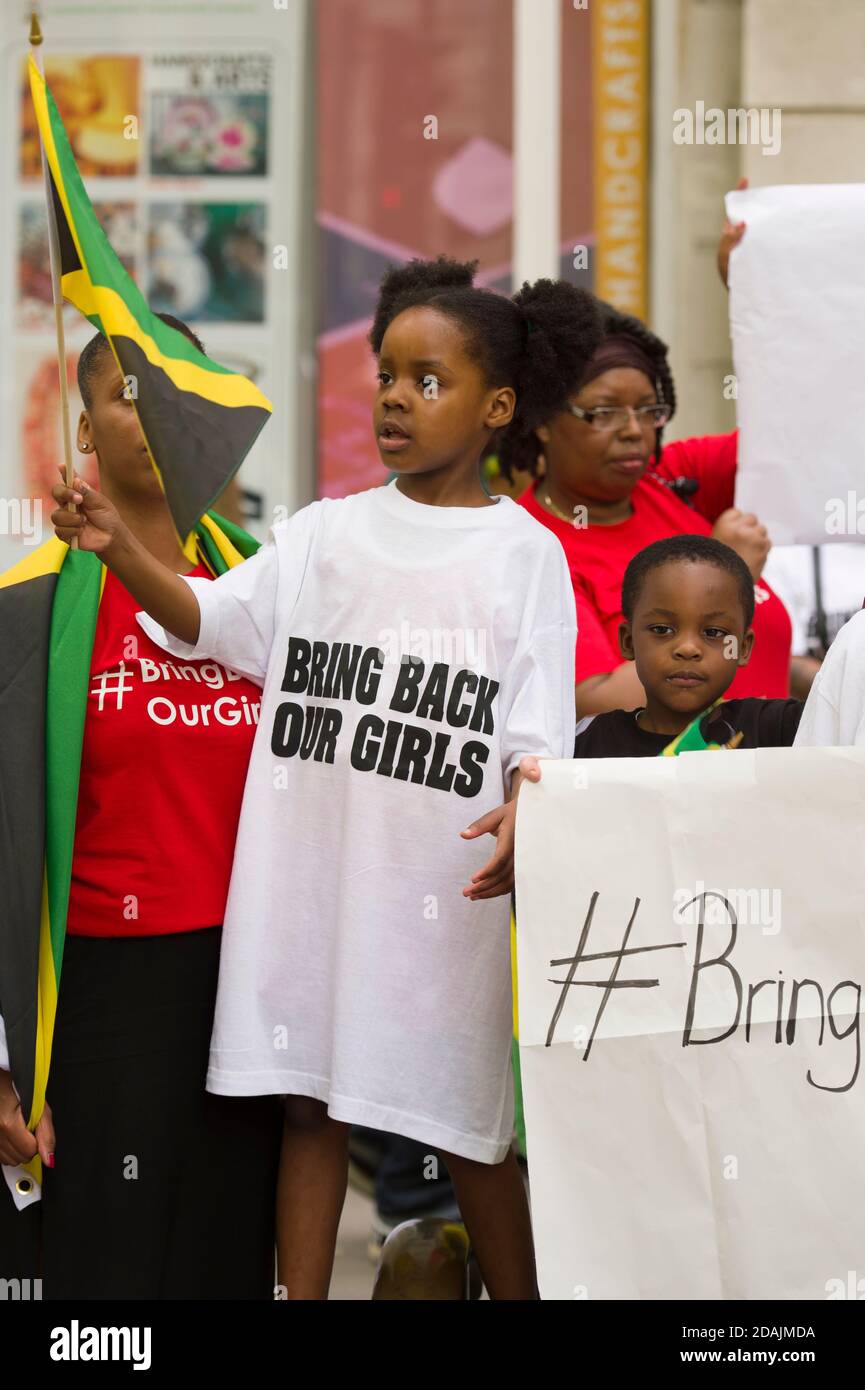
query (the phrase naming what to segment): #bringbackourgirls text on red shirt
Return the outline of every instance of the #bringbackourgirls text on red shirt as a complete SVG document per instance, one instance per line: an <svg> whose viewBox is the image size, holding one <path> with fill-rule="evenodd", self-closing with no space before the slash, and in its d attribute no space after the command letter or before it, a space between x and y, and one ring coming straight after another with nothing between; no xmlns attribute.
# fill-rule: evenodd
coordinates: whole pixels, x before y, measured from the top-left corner
<svg viewBox="0 0 865 1390"><path fill-rule="evenodd" d="M243 789L260 707L261 691L254 683L213 661L179 661L152 642L134 619L139 605L114 575L108 572L97 618L85 723L67 930L72 934L91 936L157 935L206 928L223 922ZM206 578L209 572L201 565L192 574Z"/></svg>

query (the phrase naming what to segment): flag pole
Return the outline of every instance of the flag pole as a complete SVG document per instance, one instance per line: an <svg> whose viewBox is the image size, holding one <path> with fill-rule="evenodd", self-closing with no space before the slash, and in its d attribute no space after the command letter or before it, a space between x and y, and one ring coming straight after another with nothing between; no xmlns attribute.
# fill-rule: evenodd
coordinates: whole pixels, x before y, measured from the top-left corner
<svg viewBox="0 0 865 1390"><path fill-rule="evenodd" d="M50 172L43 143L40 136L41 159L46 196L50 269L57 341L61 412L61 427L67 487L72 487L74 480L66 364L65 334L63 320L63 300L60 283L60 254L58 230L53 202ZM42 58L43 37L36 7L31 12L31 23L29 39L32 57L44 79L44 66ZM77 538L73 537L69 546L73 550L78 548ZM67 509L77 510L74 504L68 502Z"/></svg>

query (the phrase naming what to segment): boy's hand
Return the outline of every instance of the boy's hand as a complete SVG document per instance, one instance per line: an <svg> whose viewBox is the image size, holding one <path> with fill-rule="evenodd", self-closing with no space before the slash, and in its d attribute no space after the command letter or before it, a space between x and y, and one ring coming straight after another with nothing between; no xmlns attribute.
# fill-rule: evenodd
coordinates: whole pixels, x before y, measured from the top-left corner
<svg viewBox="0 0 865 1390"><path fill-rule="evenodd" d="M472 878L471 884L463 890L463 895L474 901L508 894L512 891L514 883L514 832L516 812L516 800L501 805L472 823L461 835L467 839L488 833L493 834L497 841L496 849L491 859Z"/></svg>
<svg viewBox="0 0 865 1390"><path fill-rule="evenodd" d="M61 505L50 516L58 538L68 543L77 538L79 549L99 554L104 553L127 529L116 509L111 502L76 475L73 488L66 487L65 482L52 488L52 496ZM73 511L68 508L68 503L77 503L81 510Z"/></svg>

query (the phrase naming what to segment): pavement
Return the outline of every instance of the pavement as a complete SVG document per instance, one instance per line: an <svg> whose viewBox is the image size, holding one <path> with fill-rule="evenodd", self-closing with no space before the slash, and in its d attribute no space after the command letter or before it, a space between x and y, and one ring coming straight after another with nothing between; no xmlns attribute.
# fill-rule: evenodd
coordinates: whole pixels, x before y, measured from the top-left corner
<svg viewBox="0 0 865 1390"><path fill-rule="evenodd" d="M359 1300L368 1301L371 1297L375 1274L375 1265L368 1259L367 1246L371 1232L374 1214L372 1200L349 1187L342 1215L337 1241L335 1260L330 1292L330 1300L342 1301Z"/></svg>

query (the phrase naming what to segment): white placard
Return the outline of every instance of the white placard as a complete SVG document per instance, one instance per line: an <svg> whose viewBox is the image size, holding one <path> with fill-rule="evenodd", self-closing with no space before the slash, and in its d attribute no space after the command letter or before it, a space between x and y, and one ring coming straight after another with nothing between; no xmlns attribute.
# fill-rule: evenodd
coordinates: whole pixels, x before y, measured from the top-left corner
<svg viewBox="0 0 865 1390"><path fill-rule="evenodd" d="M516 879L521 1062L532 1207L542 1297L557 1299L828 1299L865 1294L865 1204L861 1196L865 1146L865 1077L860 1066L861 985L865 975L865 750L832 748L693 753L667 758L544 763L541 784L522 786L517 824Z"/></svg>
<svg viewBox="0 0 865 1390"><path fill-rule="evenodd" d="M726 212L734 222L746 221L746 233L729 258L730 318L740 431L736 505L759 515L775 544L856 541L865 537L865 374L862 370L865 314L865 184L767 187L727 193Z"/></svg>

